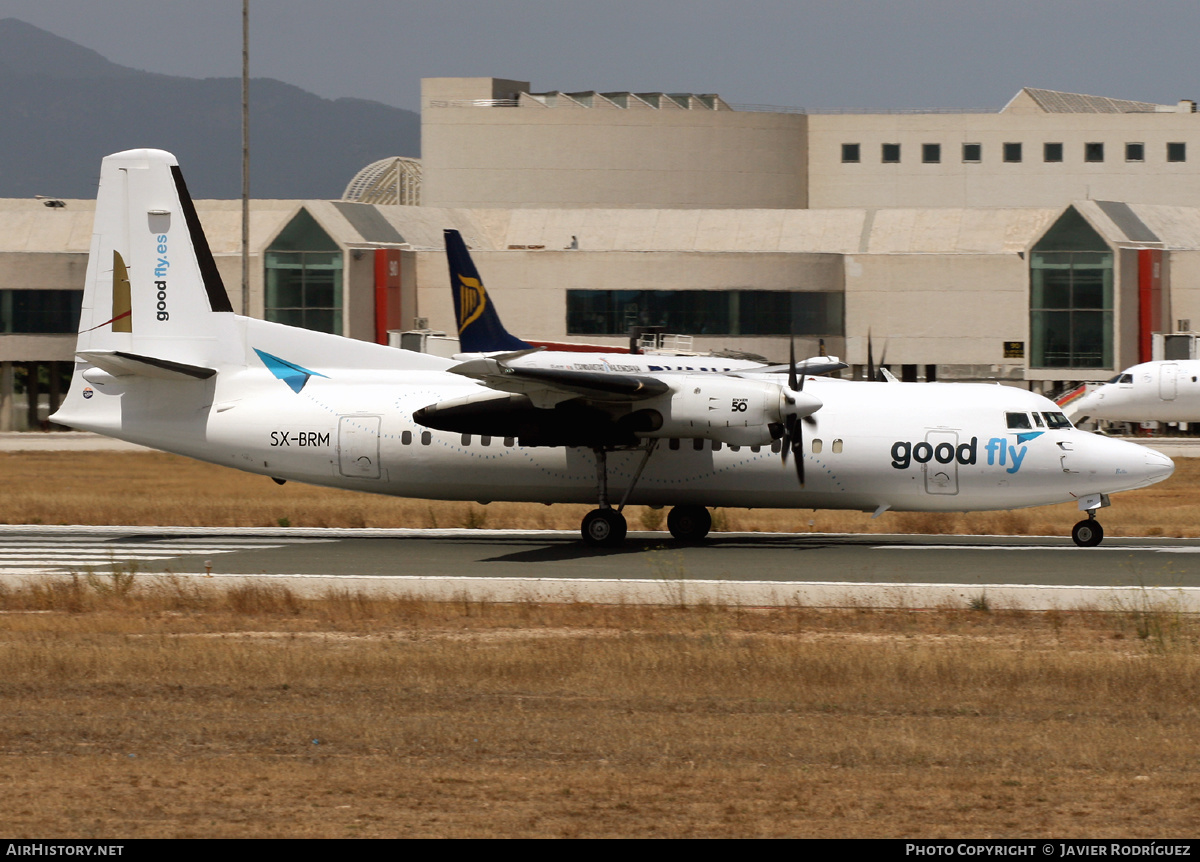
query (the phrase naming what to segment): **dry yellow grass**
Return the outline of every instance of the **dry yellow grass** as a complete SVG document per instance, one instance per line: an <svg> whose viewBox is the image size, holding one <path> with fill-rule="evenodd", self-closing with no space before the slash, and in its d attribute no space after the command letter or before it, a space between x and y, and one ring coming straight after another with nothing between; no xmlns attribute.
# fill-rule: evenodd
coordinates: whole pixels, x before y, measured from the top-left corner
<svg viewBox="0 0 1200 862"><path fill-rule="evenodd" d="M63 452L0 454L0 473L4 478L4 494L0 496L0 524L85 524L203 526L438 527L535 528L576 530L588 506L495 503L486 505L391 498L289 483L279 487L267 478L161 453ZM1073 503L1058 506L998 513L948 514L888 513L876 520L861 512L754 509L721 509L714 511L714 530L786 532L886 532L1065 535L1081 515ZM1200 459L1178 459L1176 474L1162 484L1117 496L1102 518L1108 535L1200 537L1200 497L1193 492L1200 474ZM627 513L631 529L665 529L665 511L632 506Z"/></svg>
<svg viewBox="0 0 1200 862"><path fill-rule="evenodd" d="M109 578L0 594L0 788L0 832L15 837L387 837L745 837L1188 837L1195 833L1200 777L1194 767L1200 698L1200 631L1190 618L1140 613L824 612L807 609L670 608L432 603L339 594L308 601L276 588L209 591L169 580L123 583Z"/></svg>

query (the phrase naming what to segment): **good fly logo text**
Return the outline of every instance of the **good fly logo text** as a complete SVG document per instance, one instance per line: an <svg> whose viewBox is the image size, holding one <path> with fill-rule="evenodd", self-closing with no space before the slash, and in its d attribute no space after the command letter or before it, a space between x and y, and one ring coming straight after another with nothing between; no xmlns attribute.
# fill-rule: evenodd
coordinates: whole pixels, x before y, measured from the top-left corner
<svg viewBox="0 0 1200 862"><path fill-rule="evenodd" d="M168 238L166 234L156 235L157 247L157 261L154 271L157 308L157 320L162 321L169 321L169 314L167 303L167 275L171 264L167 256L168 249L167 242Z"/></svg>
<svg viewBox="0 0 1200 862"><path fill-rule="evenodd" d="M956 445L949 442L931 443L926 441L916 442L897 441L891 446L892 466L896 469L908 469L913 463L924 464L934 461L940 464L949 464L953 462L964 465L973 465L977 463L978 453L978 437L972 437L969 442ZM1025 435L1020 435L1015 444L998 437L990 438L984 446L987 465L1004 467L1007 473L1014 474L1018 472L1028 449Z"/></svg>

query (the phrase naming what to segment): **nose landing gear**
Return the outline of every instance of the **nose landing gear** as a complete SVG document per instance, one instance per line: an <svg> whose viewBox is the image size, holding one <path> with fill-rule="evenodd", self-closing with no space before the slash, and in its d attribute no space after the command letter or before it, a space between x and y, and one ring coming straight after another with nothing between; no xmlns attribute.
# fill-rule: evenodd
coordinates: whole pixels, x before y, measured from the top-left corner
<svg viewBox="0 0 1200 862"><path fill-rule="evenodd" d="M1100 544L1104 537L1104 531L1102 526L1095 518L1094 512L1089 511L1088 518L1076 523L1072 529L1072 538L1075 544L1080 547L1094 547Z"/></svg>
<svg viewBox="0 0 1200 862"><path fill-rule="evenodd" d="M1112 505L1107 494L1094 494L1080 498L1078 502L1079 509L1087 513L1087 518L1075 524L1072 530L1072 538L1075 544L1080 547L1094 547L1100 544L1104 537L1104 530L1096 518L1096 510Z"/></svg>

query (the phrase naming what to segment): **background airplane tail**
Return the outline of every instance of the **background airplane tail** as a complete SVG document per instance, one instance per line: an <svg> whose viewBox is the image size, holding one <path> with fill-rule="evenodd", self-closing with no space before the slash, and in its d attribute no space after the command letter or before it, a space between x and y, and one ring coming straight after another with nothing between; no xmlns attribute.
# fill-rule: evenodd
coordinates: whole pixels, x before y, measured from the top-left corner
<svg viewBox="0 0 1200 862"><path fill-rule="evenodd" d="M111 155L103 159L77 345L81 357L118 354L197 366L210 366L218 359L219 336L232 322L233 310L174 155L163 151L141 148Z"/></svg>
<svg viewBox="0 0 1200 862"><path fill-rule="evenodd" d="M517 338L506 331L490 300L459 231L447 229L444 233L454 306L459 333L461 351L465 353L482 353L531 349L531 345Z"/></svg>

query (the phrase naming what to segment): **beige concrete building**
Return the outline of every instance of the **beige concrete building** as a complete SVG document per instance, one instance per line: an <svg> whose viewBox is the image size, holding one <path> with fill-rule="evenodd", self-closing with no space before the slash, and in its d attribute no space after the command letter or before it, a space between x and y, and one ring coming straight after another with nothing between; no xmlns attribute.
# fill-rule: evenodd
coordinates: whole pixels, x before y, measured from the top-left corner
<svg viewBox="0 0 1200 862"><path fill-rule="evenodd" d="M484 78L422 80L423 205L447 207L488 207L791 208L807 206L806 169L807 116L798 114L735 111L715 95L647 93L529 93L528 82Z"/></svg>
<svg viewBox="0 0 1200 862"><path fill-rule="evenodd" d="M1102 379L1148 356L1153 333L1173 330L1179 320L1200 320L1200 141L1192 103L1163 106L1027 89L993 113L812 114L742 109L711 94L531 92L527 82L468 78L423 81L423 157L419 165L392 159L366 166L347 191L371 201L252 201L249 309L256 316L378 342L424 317L433 329L455 331L441 231L460 229L508 328L526 339L624 345L631 325L658 325L693 336L699 350L737 349L783 360L792 332L801 352L816 353L819 342L863 371L868 333L894 373L907 379L996 380L1055 391L1076 381ZM69 367L91 229L92 201L0 201L0 428L13 423L13 376L56 394ZM240 308L240 203L196 201L234 307Z"/></svg>

